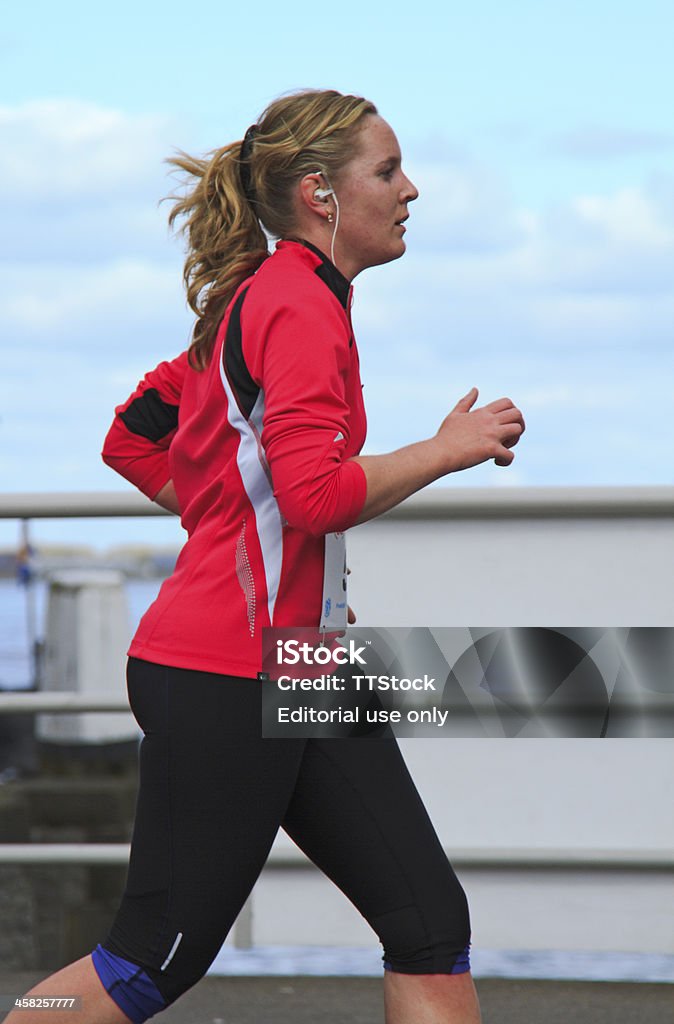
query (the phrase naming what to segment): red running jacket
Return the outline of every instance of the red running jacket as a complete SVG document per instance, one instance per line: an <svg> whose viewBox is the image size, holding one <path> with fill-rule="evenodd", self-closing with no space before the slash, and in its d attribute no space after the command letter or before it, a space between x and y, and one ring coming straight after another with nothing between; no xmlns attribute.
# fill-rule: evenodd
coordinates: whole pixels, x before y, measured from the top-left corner
<svg viewBox="0 0 674 1024"><path fill-rule="evenodd" d="M325 534L345 530L356 522L366 499L366 478L360 466L348 460L360 451L367 433L357 350L350 321L351 287L334 265L310 244L283 241L257 272L239 287L221 324L210 364L202 373L190 368L186 353L149 373L124 405L118 407L103 449L103 460L152 499L169 480L173 480L188 538L172 574L141 621L128 654L161 664L219 673L254 677L261 668L261 631L264 626L317 628L322 608Z"/></svg>

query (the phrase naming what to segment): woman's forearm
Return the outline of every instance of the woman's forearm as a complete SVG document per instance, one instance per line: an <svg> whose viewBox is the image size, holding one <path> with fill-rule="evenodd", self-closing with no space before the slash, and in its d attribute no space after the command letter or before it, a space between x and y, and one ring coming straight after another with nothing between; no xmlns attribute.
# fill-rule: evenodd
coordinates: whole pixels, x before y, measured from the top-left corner
<svg viewBox="0 0 674 1024"><path fill-rule="evenodd" d="M392 508L423 487L447 474L471 467L492 459L500 466L508 466L515 456L510 449L517 443L525 427L522 415L509 399L499 399L483 407L473 409L479 391L474 388L461 399L445 419L434 437L410 445L388 454L373 456L357 456L350 460L360 465L366 477L367 495L357 523L362 523Z"/></svg>
<svg viewBox="0 0 674 1024"><path fill-rule="evenodd" d="M154 497L153 501L169 511L177 515L181 514L174 486L173 481L169 480Z"/></svg>
<svg viewBox="0 0 674 1024"><path fill-rule="evenodd" d="M367 481L367 498L356 523L363 523L389 510L425 486L449 472L445 467L446 461L432 439L411 444L388 454L355 457L351 460L361 466Z"/></svg>

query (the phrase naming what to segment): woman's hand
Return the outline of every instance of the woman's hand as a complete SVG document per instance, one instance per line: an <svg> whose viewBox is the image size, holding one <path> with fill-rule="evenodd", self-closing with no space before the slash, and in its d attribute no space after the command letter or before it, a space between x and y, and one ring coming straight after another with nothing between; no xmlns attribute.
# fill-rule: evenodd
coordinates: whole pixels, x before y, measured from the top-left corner
<svg viewBox="0 0 674 1024"><path fill-rule="evenodd" d="M508 398L503 398L477 409L473 408L478 396L478 389L474 388L459 401L432 438L412 444L389 454L373 456L355 456L350 460L361 466L366 478L367 495L357 523L362 523L391 509L424 486L450 473L466 469L492 459L500 466L508 466L515 457L510 449L517 443L525 427L523 416Z"/></svg>
<svg viewBox="0 0 674 1024"><path fill-rule="evenodd" d="M442 445L447 461L447 473L472 467L493 458L497 466L509 466L515 456L510 449L516 445L525 429L524 418L509 398L498 399L483 407L473 409L478 396L478 388L473 388L456 405L442 423L436 435L436 440Z"/></svg>

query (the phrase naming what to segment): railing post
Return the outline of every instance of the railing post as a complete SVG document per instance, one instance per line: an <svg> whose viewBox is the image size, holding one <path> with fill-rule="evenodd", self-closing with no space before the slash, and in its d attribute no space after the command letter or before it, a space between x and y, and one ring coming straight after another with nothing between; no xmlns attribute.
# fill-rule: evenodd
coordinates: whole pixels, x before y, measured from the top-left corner
<svg viewBox="0 0 674 1024"><path fill-rule="evenodd" d="M19 582L24 586L26 598L26 633L30 652L32 677L30 681L33 687L37 688L39 684L40 666L40 645L37 638L37 616L35 595L33 558L34 552L30 538L30 521L27 517L20 520L20 544L17 562L17 574Z"/></svg>
<svg viewBox="0 0 674 1024"><path fill-rule="evenodd" d="M249 949L253 947L253 891L251 891L235 922L233 932L233 940L235 948L244 949Z"/></svg>
<svg viewBox="0 0 674 1024"><path fill-rule="evenodd" d="M110 571L63 571L52 575L49 582L45 651L42 686L43 690L74 692L86 697L125 699L125 656L130 630L126 597L121 573ZM65 715L42 714L38 717L37 734L40 740L53 744L116 743L135 740L139 732L130 715L122 713L103 716L93 714Z"/></svg>

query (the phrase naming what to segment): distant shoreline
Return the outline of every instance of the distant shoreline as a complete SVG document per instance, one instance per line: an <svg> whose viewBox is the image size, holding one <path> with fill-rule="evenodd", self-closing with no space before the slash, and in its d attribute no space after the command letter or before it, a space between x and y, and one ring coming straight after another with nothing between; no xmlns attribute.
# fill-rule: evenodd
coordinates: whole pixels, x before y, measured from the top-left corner
<svg viewBox="0 0 674 1024"><path fill-rule="evenodd" d="M67 569L116 570L131 578L149 579L166 577L173 571L179 551L177 547L153 547L149 545L120 545L102 552L86 546L48 544L36 546L30 562L31 579L43 579L51 573ZM17 549L0 548L0 579L17 579L19 563Z"/></svg>

